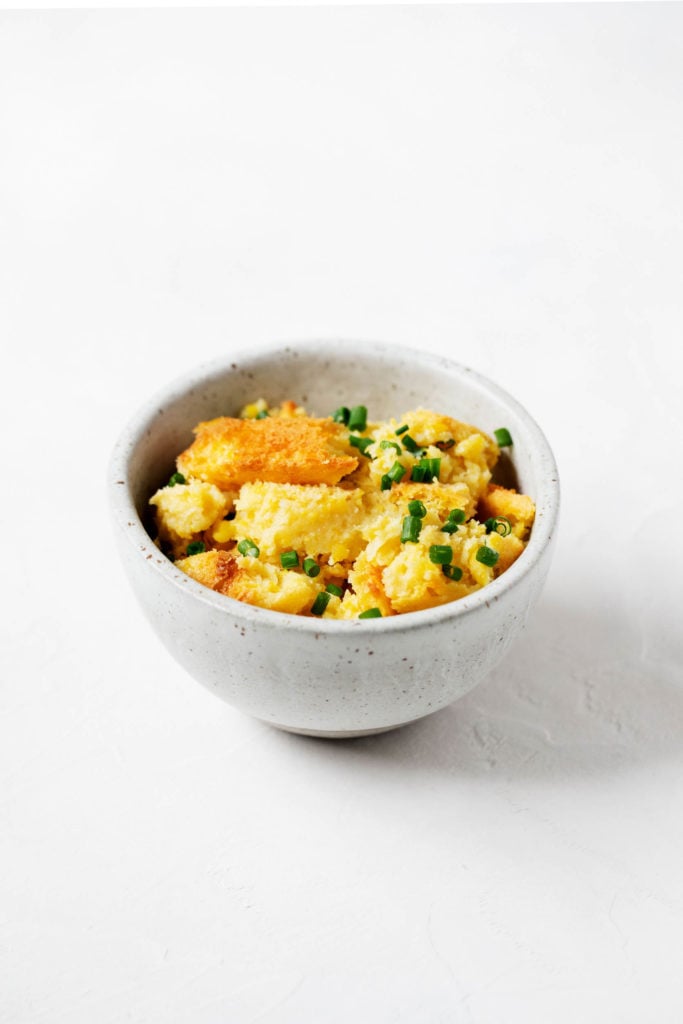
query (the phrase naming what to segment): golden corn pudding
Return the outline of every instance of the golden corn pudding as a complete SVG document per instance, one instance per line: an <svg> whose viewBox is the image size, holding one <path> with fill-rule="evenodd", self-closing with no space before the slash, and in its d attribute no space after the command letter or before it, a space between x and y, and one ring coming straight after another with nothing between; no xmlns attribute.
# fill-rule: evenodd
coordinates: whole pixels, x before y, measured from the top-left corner
<svg viewBox="0 0 683 1024"><path fill-rule="evenodd" d="M153 497L158 545L184 572L206 586L238 600L280 612L336 619L373 618L421 610L454 601L486 585L508 568L524 551L536 509L531 498L490 482L501 448L514 442L506 428L495 430L495 440L475 427L438 413L418 408L389 421L369 422L365 406L341 407L330 418L313 418L290 400L270 409L261 399L243 409L239 418L221 417L196 426L194 443L177 457L177 471Z"/></svg>

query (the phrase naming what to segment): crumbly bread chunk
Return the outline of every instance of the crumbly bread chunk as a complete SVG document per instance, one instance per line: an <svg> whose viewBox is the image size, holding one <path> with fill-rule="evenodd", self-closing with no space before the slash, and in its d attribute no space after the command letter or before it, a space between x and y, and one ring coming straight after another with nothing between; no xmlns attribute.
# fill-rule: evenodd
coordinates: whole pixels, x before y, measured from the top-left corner
<svg viewBox="0 0 683 1024"><path fill-rule="evenodd" d="M439 481L443 484L465 484L475 502L486 489L491 479L491 471L499 456L499 449L495 441L476 427L424 409L417 409L405 413L401 420L369 424L365 433L373 442L366 450L371 459L362 458L358 468L351 478L353 483L368 491L380 489L382 476L390 471L397 461L406 472L403 483L408 482L415 460L414 454L404 446L403 439L407 435L426 457L440 459ZM405 435L395 435L398 424L409 426Z"/></svg>
<svg viewBox="0 0 683 1024"><path fill-rule="evenodd" d="M363 494L359 489L350 490L328 485L302 485L259 482L244 484L235 503L236 516L233 521L219 523L213 537L219 543L248 538L255 542L265 557L277 560L282 551L295 550L315 557L323 554L333 562L352 560L360 553L362 545L361 527L364 519Z"/></svg>
<svg viewBox="0 0 683 1024"><path fill-rule="evenodd" d="M529 496L518 493L514 490L504 488L498 485L490 484L486 492L479 501L478 512L480 520L502 516L510 520L513 534L520 539L526 539L529 533L535 517L535 504Z"/></svg>
<svg viewBox="0 0 683 1024"><path fill-rule="evenodd" d="M308 609L321 588L307 576L289 572L254 558L243 557L232 552L212 550L177 561L176 566L202 584L225 595L244 602L273 610L296 614Z"/></svg>
<svg viewBox="0 0 683 1024"><path fill-rule="evenodd" d="M189 539L208 528L225 514L230 499L212 484L196 480L186 484L177 484L172 487L167 486L157 491L149 502L158 509L157 521L159 525L161 540L173 542L177 539Z"/></svg>
<svg viewBox="0 0 683 1024"><path fill-rule="evenodd" d="M229 490L254 481L299 484L335 484L358 466L358 460L348 442L348 430L331 420L315 419L303 416L283 416L260 419L239 419L224 417L200 423L195 431L196 440L177 460L178 470L187 477L197 478L214 484L222 490Z"/></svg>

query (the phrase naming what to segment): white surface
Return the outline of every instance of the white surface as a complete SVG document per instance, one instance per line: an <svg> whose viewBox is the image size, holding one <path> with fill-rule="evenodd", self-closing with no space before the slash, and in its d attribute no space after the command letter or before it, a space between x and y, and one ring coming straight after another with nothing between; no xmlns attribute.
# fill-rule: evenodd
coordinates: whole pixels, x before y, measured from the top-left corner
<svg viewBox="0 0 683 1024"><path fill-rule="evenodd" d="M0 1020L12 1024L284 1022L671 1022L680 1020L683 695L681 636L681 339L683 8L665 5L37 14L0 16L0 274L5 352L3 397L4 583L0 836ZM564 483L564 514L557 554L540 610L502 668L459 704L405 731L343 745L285 736L244 718L192 683L161 649L134 604L114 555L103 500L104 465L121 424L158 384L194 363L244 345L315 335L378 337L448 352L497 380L529 406L554 446Z"/></svg>

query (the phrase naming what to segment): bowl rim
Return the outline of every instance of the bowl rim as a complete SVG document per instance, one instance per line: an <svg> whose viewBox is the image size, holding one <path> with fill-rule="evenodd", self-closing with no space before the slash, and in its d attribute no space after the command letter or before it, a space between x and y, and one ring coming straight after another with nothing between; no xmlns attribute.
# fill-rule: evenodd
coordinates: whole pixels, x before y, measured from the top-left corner
<svg viewBox="0 0 683 1024"><path fill-rule="evenodd" d="M120 528L142 562L164 582L189 594L218 612L259 627L321 635L348 635L350 630L373 634L420 629L446 621L456 621L496 602L530 575L554 540L559 516L560 488L557 464L549 444L539 425L518 400L489 378L454 360L431 352L393 343L335 338L317 338L275 343L249 351L242 350L198 364L178 375L161 388L130 417L115 443L109 461L107 477L110 513L116 527ZM505 405L520 418L533 441L531 456L533 461L546 462L548 470L543 478L539 494L534 496L537 514L528 544L518 559L497 579L465 597L431 608L375 619L336 619L314 618L276 611L245 603L212 590L183 573L158 548L144 526L134 503L127 474L128 462L136 447L164 408L215 379L252 368L287 352L319 356L326 348L331 359L341 350L345 360L370 356L413 359L425 367L454 374Z"/></svg>

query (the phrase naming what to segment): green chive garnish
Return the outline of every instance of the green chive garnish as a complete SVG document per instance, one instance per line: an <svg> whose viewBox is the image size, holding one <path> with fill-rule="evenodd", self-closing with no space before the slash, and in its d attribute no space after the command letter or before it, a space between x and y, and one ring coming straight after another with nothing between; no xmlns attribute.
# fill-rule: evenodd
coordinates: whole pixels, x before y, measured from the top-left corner
<svg viewBox="0 0 683 1024"><path fill-rule="evenodd" d="M449 513L447 521L441 527L442 531L448 534L452 534L458 531L459 525L463 524L466 519L465 512L460 509L452 509Z"/></svg>
<svg viewBox="0 0 683 1024"><path fill-rule="evenodd" d="M406 469L396 460L386 476L394 483L399 483L402 479L406 472Z"/></svg>
<svg viewBox="0 0 683 1024"><path fill-rule="evenodd" d="M463 572L460 567L448 564L444 564L442 567L442 571L446 577L452 580L458 581L462 578Z"/></svg>
<svg viewBox="0 0 683 1024"><path fill-rule="evenodd" d="M429 558L432 563L439 565L447 565L452 562L453 554L452 548L448 545L431 545L429 549Z"/></svg>
<svg viewBox="0 0 683 1024"><path fill-rule="evenodd" d="M420 447L417 443L409 434L405 434L402 438L402 442L405 449L410 452L414 453L419 451Z"/></svg>
<svg viewBox="0 0 683 1024"><path fill-rule="evenodd" d="M437 457L435 458L421 458L419 465L425 468L425 482L429 482L434 479L438 480L440 471L441 459Z"/></svg>
<svg viewBox="0 0 683 1024"><path fill-rule="evenodd" d="M476 555L476 560L485 565L491 567L495 566L499 559L499 553L487 546L480 546Z"/></svg>
<svg viewBox="0 0 683 1024"><path fill-rule="evenodd" d="M391 477L387 474L383 474L381 478L381 490L383 491L390 490L392 486L392 481Z"/></svg>
<svg viewBox="0 0 683 1024"><path fill-rule="evenodd" d="M311 609L311 614L318 616L322 616L322 615L326 609L330 599L330 594L322 592L317 595Z"/></svg>
<svg viewBox="0 0 683 1024"><path fill-rule="evenodd" d="M204 541L193 541L188 544L186 551L187 556L190 556L205 552L206 548Z"/></svg>
<svg viewBox="0 0 683 1024"><path fill-rule="evenodd" d="M414 482L424 482L426 473L425 467L418 464L412 467L410 480Z"/></svg>
<svg viewBox="0 0 683 1024"><path fill-rule="evenodd" d="M307 576L313 578L318 576L320 572L320 568L315 559L311 557L304 558L303 568Z"/></svg>
<svg viewBox="0 0 683 1024"><path fill-rule="evenodd" d="M486 529L487 534L494 532L503 537L509 536L512 532L512 525L510 521L507 517L501 516L487 519L484 524Z"/></svg>
<svg viewBox="0 0 683 1024"><path fill-rule="evenodd" d="M510 432L507 428L499 428L493 431L499 447L505 447L514 445Z"/></svg>
<svg viewBox="0 0 683 1024"><path fill-rule="evenodd" d="M380 449L394 449L400 456L401 452L402 454L400 446L396 443L391 441L385 440L380 441Z"/></svg>
<svg viewBox="0 0 683 1024"><path fill-rule="evenodd" d="M261 420L269 417L269 412L266 410L260 410L254 418L257 420Z"/></svg>
<svg viewBox="0 0 683 1024"><path fill-rule="evenodd" d="M379 608L375 607L367 610L359 614L358 619L367 619L378 618L383 617L381 612Z"/></svg>
<svg viewBox="0 0 683 1024"><path fill-rule="evenodd" d="M332 417L333 421L347 426L349 422L350 412L349 408L345 407L340 407L333 413Z"/></svg>
<svg viewBox="0 0 683 1024"><path fill-rule="evenodd" d="M329 583L325 589L327 593L338 598L342 598L343 594L342 588L334 584Z"/></svg>
<svg viewBox="0 0 683 1024"><path fill-rule="evenodd" d="M402 529L400 539L401 543L411 542L412 543L417 543L422 526L422 519L411 515L404 518L402 522Z"/></svg>
<svg viewBox="0 0 683 1024"><path fill-rule="evenodd" d="M297 553L294 549L281 553L280 557L281 565L284 568L289 569L297 567L299 563L299 558Z"/></svg>
<svg viewBox="0 0 683 1024"><path fill-rule="evenodd" d="M257 558L259 557L260 551L257 545L250 539L244 539L238 543L237 548L238 552L242 555Z"/></svg>
<svg viewBox="0 0 683 1024"><path fill-rule="evenodd" d="M348 426L350 430L356 430L360 432L364 431L366 429L367 419L367 407L360 405L351 409L348 422Z"/></svg>
<svg viewBox="0 0 683 1024"><path fill-rule="evenodd" d="M186 479L183 474L179 472L175 472L170 478L168 482L167 486L172 487L178 484L186 484Z"/></svg>
<svg viewBox="0 0 683 1024"><path fill-rule="evenodd" d="M395 436L399 436L403 434L409 430L409 426L408 424L404 424L398 428L395 432Z"/></svg>
<svg viewBox="0 0 683 1024"><path fill-rule="evenodd" d="M408 504L408 508L410 515L421 519L425 517L427 513L425 505L420 500L411 500Z"/></svg>
<svg viewBox="0 0 683 1024"><path fill-rule="evenodd" d="M349 436L349 442L351 446L358 448L365 457L369 458L371 457L366 450L370 445L374 443L373 439L370 437L364 437L353 434Z"/></svg>

